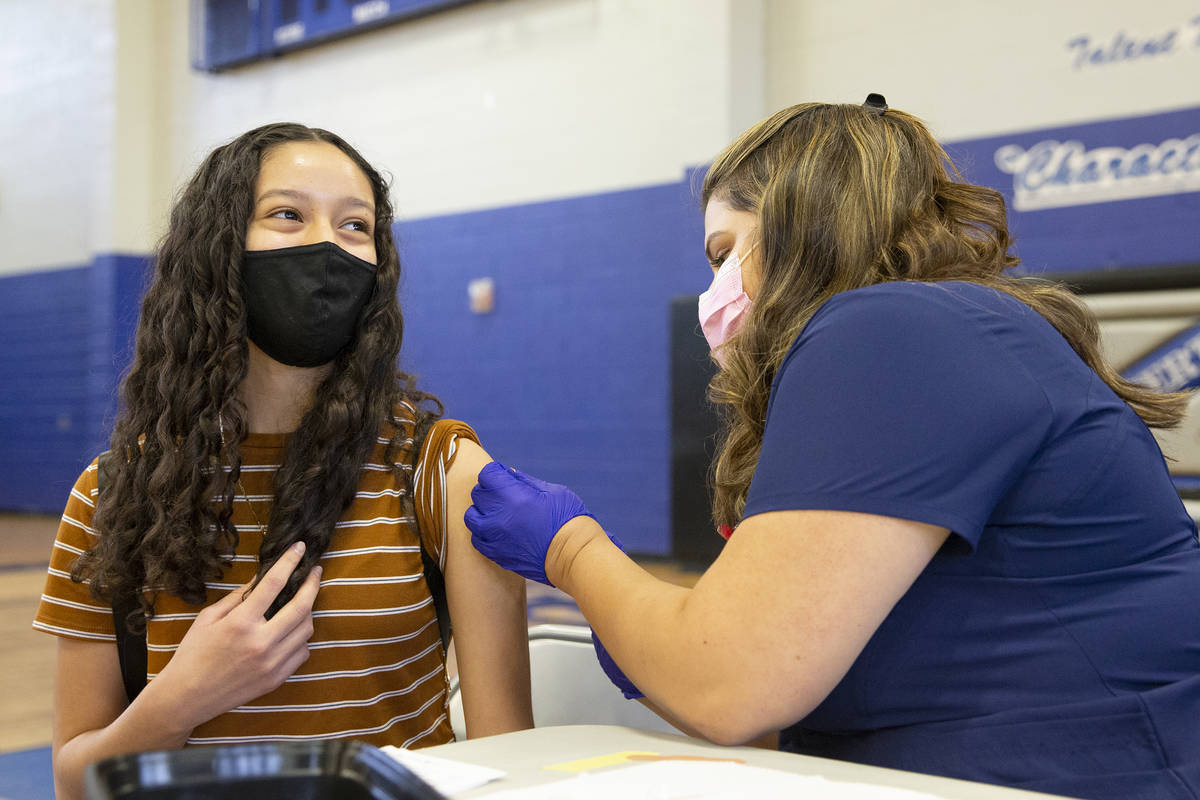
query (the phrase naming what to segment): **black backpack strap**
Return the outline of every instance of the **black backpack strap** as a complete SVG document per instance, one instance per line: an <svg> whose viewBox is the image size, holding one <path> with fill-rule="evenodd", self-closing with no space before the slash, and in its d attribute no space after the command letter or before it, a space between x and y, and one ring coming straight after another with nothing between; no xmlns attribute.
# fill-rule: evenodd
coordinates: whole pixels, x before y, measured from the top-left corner
<svg viewBox="0 0 1200 800"><path fill-rule="evenodd" d="M426 582L433 598L440 634L444 650L448 652L449 642L451 633L449 612L446 594L444 578L439 567L422 543L421 553Z"/></svg>
<svg viewBox="0 0 1200 800"><path fill-rule="evenodd" d="M423 537L418 529L418 538L426 583L432 596L444 652L448 652L451 633L451 623L443 574L437 562L428 551L425 546ZM432 429L432 424L418 432L415 428L414 442L412 450L413 472L414 477L426 439ZM411 484L415 494L415 479ZM414 493L413 499L414 505L416 501Z"/></svg>
<svg viewBox="0 0 1200 800"><path fill-rule="evenodd" d="M145 628L140 635L129 632L128 619L131 614L142 609L136 594L126 594L112 597L112 613L122 679L130 704L145 686L147 681L147 644ZM105 451L97 458L97 500L103 494L106 483L105 468L111 456L111 451Z"/></svg>
<svg viewBox="0 0 1200 800"><path fill-rule="evenodd" d="M132 613L141 611L141 606L133 596L125 596L120 598L114 598L113 607L114 622L116 629L118 652L123 681L128 699L131 703L145 686L147 681L147 642L145 628L140 635L129 632L127 625L128 618Z"/></svg>

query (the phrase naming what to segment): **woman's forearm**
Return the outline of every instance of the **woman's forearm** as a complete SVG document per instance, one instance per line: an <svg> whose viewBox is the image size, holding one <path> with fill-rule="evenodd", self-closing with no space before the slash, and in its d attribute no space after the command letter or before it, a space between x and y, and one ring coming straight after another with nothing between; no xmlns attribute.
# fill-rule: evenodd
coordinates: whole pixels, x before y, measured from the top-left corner
<svg viewBox="0 0 1200 800"><path fill-rule="evenodd" d="M695 623L693 609L688 608L692 590L657 580L613 546L599 525L587 517L577 517L562 528L552 543L547 558L547 574L557 587L574 597L584 615L626 675L647 695L647 699L676 726L725 744L748 739L759 732L749 728L755 721L740 717L738 701L726 676L724 648L708 640Z"/></svg>
<svg viewBox="0 0 1200 800"><path fill-rule="evenodd" d="M687 590L658 581L623 555L593 520L579 516L560 528L547 553L547 575L575 598L620 668L653 701L678 720L718 743L741 743L804 718L826 698L851 667L868 641L949 535L947 528L883 516L839 511L789 510L759 514L747 519L693 588Z"/></svg>

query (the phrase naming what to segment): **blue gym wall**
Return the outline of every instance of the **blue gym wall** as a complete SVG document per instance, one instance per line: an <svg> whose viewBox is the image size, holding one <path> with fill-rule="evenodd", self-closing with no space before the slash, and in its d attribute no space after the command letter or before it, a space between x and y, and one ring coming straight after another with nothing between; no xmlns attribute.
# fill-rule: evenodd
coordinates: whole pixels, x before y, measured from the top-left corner
<svg viewBox="0 0 1200 800"><path fill-rule="evenodd" d="M87 345L91 330L87 290L90 268L80 267L4 278L0 283L0 336L6 345L0 351L0 371L6 384L0 404L0 444L4 448L0 484L5 507L22 510L49 509L64 502L71 472L77 474L80 463L80 430L88 421Z"/></svg>
<svg viewBox="0 0 1200 800"><path fill-rule="evenodd" d="M542 478L574 487L595 515L634 552L665 553L669 548L669 427L668 310L672 297L702 292L711 278L702 254L702 221L688 179L679 183L410 222L398 226L398 248L407 274L400 294L406 320L402 367L418 373L422 386L442 398L448 415L470 421L494 458ZM492 276L496 286L495 312L481 315L469 312L466 287L469 279Z"/></svg>
<svg viewBox="0 0 1200 800"><path fill-rule="evenodd" d="M149 258L107 253L82 266L0 278L0 373L5 387L0 399L0 509L27 511L53 511L61 509L72 484L91 457L106 446L116 404L115 384L127 365Z"/></svg>

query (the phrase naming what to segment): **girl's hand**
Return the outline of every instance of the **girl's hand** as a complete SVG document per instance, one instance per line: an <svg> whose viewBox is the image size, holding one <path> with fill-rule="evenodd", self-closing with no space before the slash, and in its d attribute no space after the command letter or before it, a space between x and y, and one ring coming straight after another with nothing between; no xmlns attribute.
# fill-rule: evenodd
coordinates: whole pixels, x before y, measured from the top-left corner
<svg viewBox="0 0 1200 800"><path fill-rule="evenodd" d="M236 589L200 612L165 669L153 681L169 683L179 698L180 713L189 716L193 727L257 698L278 687L308 659L308 642L313 632L312 609L319 587L321 567L314 568L291 600L268 621L264 615L302 558L305 544L299 542L286 551L253 588L248 584Z"/></svg>
<svg viewBox="0 0 1200 800"><path fill-rule="evenodd" d="M546 482L507 468L497 462L490 462L479 472L477 484L471 493L473 504L464 515L465 523L472 533L472 542L476 549L500 566L543 584L552 585L546 574L545 567L547 552L558 530L570 520L578 516L592 516L577 495L567 487Z"/></svg>

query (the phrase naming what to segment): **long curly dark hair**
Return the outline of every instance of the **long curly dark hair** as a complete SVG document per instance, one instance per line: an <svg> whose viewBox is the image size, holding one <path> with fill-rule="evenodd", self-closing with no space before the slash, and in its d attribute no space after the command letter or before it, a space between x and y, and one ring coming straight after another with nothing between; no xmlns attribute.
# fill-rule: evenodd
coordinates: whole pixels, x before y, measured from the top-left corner
<svg viewBox="0 0 1200 800"><path fill-rule="evenodd" d="M1008 273L1019 261L1011 254L1004 196L992 189L963 182L946 153L918 119L894 108L883 114L859 106L809 103L786 108L746 130L713 161L700 194L704 207L713 197L759 216L761 287L741 329L723 346L724 365L711 382L709 394L723 414L722 436L713 470L715 523L734 527L740 522L761 447L772 381L793 342L824 302L837 293L888 281L970 281L1003 290L1031 307L1053 324L1083 360L1152 427L1169 428L1179 423L1188 397L1181 393L1158 393L1124 379L1100 354L1098 322L1088 308L1061 285Z"/></svg>
<svg viewBox="0 0 1200 800"><path fill-rule="evenodd" d="M391 231L393 216L387 182L357 151L334 133L293 123L277 123L253 129L211 152L182 192L171 213L168 232L158 247L154 278L142 303L133 364L122 385L122 402L105 463L105 490L94 519L99 543L79 558L71 571L75 580L89 580L93 595L102 600L137 595L148 618L158 592L167 592L199 606L206 598L205 581L219 580L239 541L231 512L241 468L239 447L248 433L244 406L236 393L248 370L246 310L242 294L241 268L260 164L270 149L289 142L325 142L338 148L360 168L371 184L375 206L376 284L357 322L355 335L316 390L313 404L289 439L284 459L275 477L275 496L259 558L259 577L294 541L306 542L305 558L272 608L285 604L328 546L335 524L353 500L363 465L382 430L388 431L387 463L393 463L406 443L406 427L394 416L402 400L416 410L416 426L422 429L443 412L436 398L416 390L414 378L396 369L404 324L397 297L400 266ZM136 631L142 616L134 612L127 624Z"/></svg>

